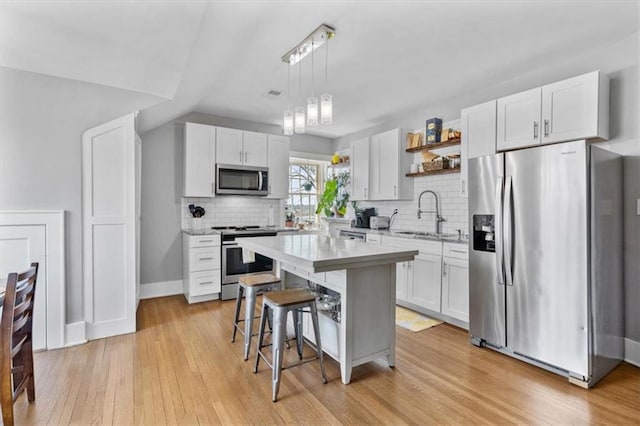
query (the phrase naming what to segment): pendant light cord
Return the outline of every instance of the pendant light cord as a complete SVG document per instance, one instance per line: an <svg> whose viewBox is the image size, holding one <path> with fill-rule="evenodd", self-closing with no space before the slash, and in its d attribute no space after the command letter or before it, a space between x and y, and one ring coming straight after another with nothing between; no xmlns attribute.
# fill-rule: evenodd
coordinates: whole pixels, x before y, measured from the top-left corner
<svg viewBox="0 0 640 426"><path fill-rule="evenodd" d="M289 61L287 64L288 75L287 76L287 110L290 110L290 101L291 103L290 96L290 68L291 66Z"/></svg>
<svg viewBox="0 0 640 426"><path fill-rule="evenodd" d="M302 79L302 72L301 61L299 61L299 95L298 104L301 105L302 105L301 89Z"/></svg>
<svg viewBox="0 0 640 426"><path fill-rule="evenodd" d="M311 89L312 89L311 93L311 97L314 97L314 49L315 51L314 42L312 38L311 62L311 73L312 85Z"/></svg>
<svg viewBox="0 0 640 426"><path fill-rule="evenodd" d="M328 35L329 34L325 35L326 39L325 43L326 47L325 52L325 93L328 93L328 66L329 46L329 39Z"/></svg>

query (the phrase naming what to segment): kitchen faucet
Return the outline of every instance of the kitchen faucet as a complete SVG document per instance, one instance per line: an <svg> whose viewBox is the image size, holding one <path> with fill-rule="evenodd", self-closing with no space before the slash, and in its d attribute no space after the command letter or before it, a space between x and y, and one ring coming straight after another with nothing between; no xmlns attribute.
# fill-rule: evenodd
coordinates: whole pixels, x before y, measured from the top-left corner
<svg viewBox="0 0 640 426"><path fill-rule="evenodd" d="M435 230L436 234L440 234L440 226L441 222L447 221L440 215L439 208L439 202L437 194L433 191L429 190L425 190L420 193L418 200L418 205L417 218L420 219L422 213L435 213ZM433 195L435 199L435 211L427 211L421 209L421 198L425 193L429 193Z"/></svg>

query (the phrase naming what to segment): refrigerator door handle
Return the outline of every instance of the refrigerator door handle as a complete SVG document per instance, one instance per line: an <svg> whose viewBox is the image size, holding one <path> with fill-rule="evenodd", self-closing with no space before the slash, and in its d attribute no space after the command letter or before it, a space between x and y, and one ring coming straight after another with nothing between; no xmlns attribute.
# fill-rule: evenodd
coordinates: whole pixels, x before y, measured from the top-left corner
<svg viewBox="0 0 640 426"><path fill-rule="evenodd" d="M503 262L503 219L502 215L503 209L503 187L504 189L503 177L499 177L496 181L495 194L495 204L494 208L495 216L494 230L495 236L494 241L495 239L496 261L496 269L498 280L498 285L505 285Z"/></svg>
<svg viewBox="0 0 640 426"><path fill-rule="evenodd" d="M506 285L513 286L512 266L513 252L513 237L512 232L513 228L512 221L512 176L506 178L504 200L503 222L504 244L503 248L504 266L506 281Z"/></svg>

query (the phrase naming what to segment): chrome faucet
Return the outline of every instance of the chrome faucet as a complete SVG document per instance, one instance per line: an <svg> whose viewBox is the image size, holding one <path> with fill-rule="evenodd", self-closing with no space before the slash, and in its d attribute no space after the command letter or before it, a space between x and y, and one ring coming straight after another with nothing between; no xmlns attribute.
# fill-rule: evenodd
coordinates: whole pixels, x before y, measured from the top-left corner
<svg viewBox="0 0 640 426"><path fill-rule="evenodd" d="M439 202L437 194L433 191L429 190L426 190L421 192L418 199L418 203L417 218L420 219L422 213L435 213L435 230L436 234L440 234L441 222L447 221L440 215L439 208ZM427 211L421 209L421 198L425 193L429 193L433 195L435 199L435 211Z"/></svg>

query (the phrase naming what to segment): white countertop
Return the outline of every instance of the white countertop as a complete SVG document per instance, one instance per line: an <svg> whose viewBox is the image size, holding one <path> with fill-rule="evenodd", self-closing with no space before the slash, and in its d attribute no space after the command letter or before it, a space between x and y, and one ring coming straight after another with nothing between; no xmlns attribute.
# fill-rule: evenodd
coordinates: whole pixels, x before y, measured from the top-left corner
<svg viewBox="0 0 640 426"><path fill-rule="evenodd" d="M271 237L259 237L240 239L236 240L240 246L247 249L286 263L290 262L312 273L346 269L399 262L410 261L418 254L418 250L392 248L368 244L361 241L331 238L323 235L313 234L298 234L294 235L282 235Z"/></svg>

